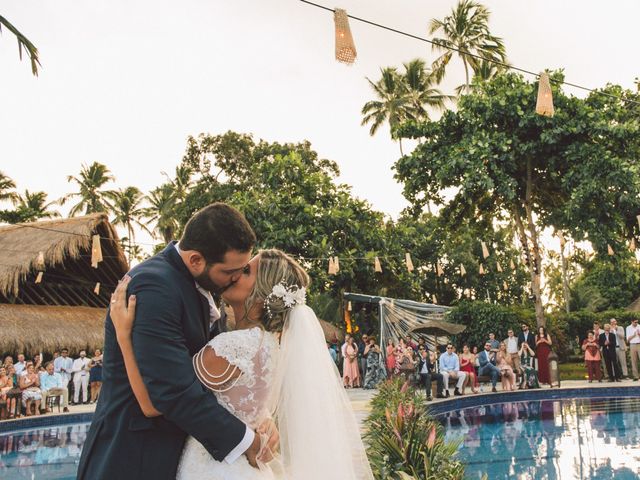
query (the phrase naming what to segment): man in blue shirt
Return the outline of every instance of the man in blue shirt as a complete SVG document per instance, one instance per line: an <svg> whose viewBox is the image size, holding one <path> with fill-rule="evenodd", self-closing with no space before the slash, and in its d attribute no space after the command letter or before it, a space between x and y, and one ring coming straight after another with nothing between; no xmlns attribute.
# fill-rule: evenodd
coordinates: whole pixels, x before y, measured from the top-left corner
<svg viewBox="0 0 640 480"><path fill-rule="evenodd" d="M496 392L496 384L501 372L495 364L495 355L491 352L492 348L491 342L487 341L482 352L478 354L479 367L478 374L480 376L488 375L491 379L492 385L492 392Z"/></svg>
<svg viewBox="0 0 640 480"><path fill-rule="evenodd" d="M444 386L446 393L446 397L450 397L449 390L449 378L458 379L454 392L454 395L458 396L462 395L461 390L464 384L466 377L466 373L460 370L458 354L453 353L453 344L448 344L446 348L446 352L440 356L439 365L440 369L440 373L443 377Z"/></svg>
<svg viewBox="0 0 640 480"><path fill-rule="evenodd" d="M63 411L68 413L68 391L64 384L62 376L58 373L54 372L54 366L53 362L48 362L45 367L46 372L40 374L40 388L42 392L42 404L46 407L48 397L56 397L61 396L63 397L62 401Z"/></svg>

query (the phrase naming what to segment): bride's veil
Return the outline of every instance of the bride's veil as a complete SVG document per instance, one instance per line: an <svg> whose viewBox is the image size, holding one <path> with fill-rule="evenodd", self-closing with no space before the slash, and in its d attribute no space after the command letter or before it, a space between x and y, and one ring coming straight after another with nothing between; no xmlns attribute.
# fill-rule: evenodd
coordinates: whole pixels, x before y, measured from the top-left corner
<svg viewBox="0 0 640 480"><path fill-rule="evenodd" d="M359 427L347 395L342 385L338 371L328 352L322 328L313 310L305 305L297 305L291 309L285 320L271 406L280 433L281 459L285 472L285 478L293 480L325 480L329 478L339 478L343 480L373 479L359 431Z"/></svg>

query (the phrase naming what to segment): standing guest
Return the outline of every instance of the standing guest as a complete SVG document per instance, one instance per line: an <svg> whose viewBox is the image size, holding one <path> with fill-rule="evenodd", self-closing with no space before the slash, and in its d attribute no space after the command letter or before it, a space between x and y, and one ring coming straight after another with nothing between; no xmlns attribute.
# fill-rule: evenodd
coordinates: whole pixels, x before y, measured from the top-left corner
<svg viewBox="0 0 640 480"><path fill-rule="evenodd" d="M385 380L386 376L386 370L384 365L384 361L382 357L382 351L375 341L375 337L368 337L368 344L365 348L364 355L367 363L367 367L364 379L363 388L368 389L376 388L378 384Z"/></svg>
<svg viewBox="0 0 640 480"><path fill-rule="evenodd" d="M513 367L509 362L511 361L511 356L507 352L507 347L505 342L500 342L499 350L496 355L496 365L501 373L501 377L502 389L505 391L511 391L515 390L516 376Z"/></svg>
<svg viewBox="0 0 640 480"><path fill-rule="evenodd" d="M599 342L610 382L621 381L621 375L620 366L618 365L616 353L616 334L611 331L611 327L608 323L604 325L604 332L600 334Z"/></svg>
<svg viewBox="0 0 640 480"><path fill-rule="evenodd" d="M346 350L349 343L349 339L351 338L351 334L345 334L343 346L342 344L341 349L341 356L343 363L343 371L344 369L344 365L346 364L347 356Z"/></svg>
<svg viewBox="0 0 640 480"><path fill-rule="evenodd" d="M487 375L490 376L492 384L492 392L497 392L496 386L498 377L500 376L500 370L496 367L495 362L495 355L491 351L491 344L487 341L484 346L484 350L478 355L479 364L479 368L478 375L481 376Z"/></svg>
<svg viewBox="0 0 640 480"><path fill-rule="evenodd" d="M538 377L538 372L535 370L534 365L535 352L529 345L527 342L523 342L520 347L519 353L520 357L520 362L522 373L522 380L519 388L522 389L526 387L529 388L540 388Z"/></svg>
<svg viewBox="0 0 640 480"><path fill-rule="evenodd" d="M388 377L392 376L396 367L396 357L395 353L396 349L393 339L389 338L387 342L386 351L386 361L387 373Z"/></svg>
<svg viewBox="0 0 640 480"><path fill-rule="evenodd" d="M337 366L337 363L338 359L336 350L333 347L331 343L327 342L327 348L331 358L335 365L336 364Z"/></svg>
<svg viewBox="0 0 640 480"><path fill-rule="evenodd" d="M425 388L427 401L432 401L432 395L431 382L435 379L437 383L436 394L436 398L445 398L443 393L444 387L444 383L442 374L435 372L435 366L436 362L435 353L431 353L426 349L426 345L419 345L418 350L419 371L421 380Z"/></svg>
<svg viewBox="0 0 640 480"><path fill-rule="evenodd" d="M26 416L31 416L31 406L35 405L35 414L39 414L40 405L42 398L42 394L40 388L40 379L36 372L32 363L28 363L24 374L19 376L19 383L22 394L22 400L23 404L26 408Z"/></svg>
<svg viewBox="0 0 640 480"><path fill-rule="evenodd" d="M409 346L405 345L404 350L398 352L396 356L396 373L401 374L408 375L415 371L416 366L416 362L414 360L414 350Z"/></svg>
<svg viewBox="0 0 640 480"><path fill-rule="evenodd" d="M36 372L39 372L42 365L42 354L36 354L33 359L34 368Z"/></svg>
<svg viewBox="0 0 640 480"><path fill-rule="evenodd" d="M47 406L47 401L48 397L55 397L62 396L62 406L64 412L68 412L68 390L64 385L62 376L54 371L54 367L53 362L48 362L45 366L45 373L40 375L40 388L41 388L43 404L47 413L51 412L50 411Z"/></svg>
<svg viewBox="0 0 640 480"><path fill-rule="evenodd" d="M54 360L60 356L60 352L56 350L56 351L53 352L53 356L52 361L56 361Z"/></svg>
<svg viewBox="0 0 640 480"><path fill-rule="evenodd" d="M628 372L626 354L627 349L627 345L625 341L625 332L622 326L618 326L617 319L614 318L610 319L611 330L616 336L616 353L617 361L621 368L622 378L628 378Z"/></svg>
<svg viewBox="0 0 640 480"><path fill-rule="evenodd" d="M602 372L600 367L601 357L598 340L596 339L593 331L589 331L587 336L582 345L582 349L584 352L584 358L588 373L589 383L591 383L595 379L602 383Z"/></svg>
<svg viewBox="0 0 640 480"><path fill-rule="evenodd" d="M89 373L91 360L86 357L86 351L81 350L78 358L73 361L72 369L73 375L74 392L73 399L73 404L78 404L80 401L80 390L82 389L82 403L87 404L89 399L88 395Z"/></svg>
<svg viewBox="0 0 640 480"><path fill-rule="evenodd" d="M593 326L593 330L595 338L598 339L603 332L598 321L594 321Z"/></svg>
<svg viewBox="0 0 640 480"><path fill-rule="evenodd" d="M461 371L460 370L460 363L457 354L453 353L453 344L448 344L446 348L446 353L440 356L439 367L440 365L440 372L443 377L444 386L446 393L446 397L449 397L449 386L448 384L449 378L457 379L454 395L458 396L462 395L461 391L464 385L466 378L466 373Z"/></svg>
<svg viewBox="0 0 640 480"><path fill-rule="evenodd" d="M520 361L520 356L519 351L520 345L517 337L515 337L513 329L509 328L508 331L508 335L504 342L506 345L506 350L511 360L510 360L509 364L512 365L514 372L521 372Z"/></svg>
<svg viewBox="0 0 640 480"><path fill-rule="evenodd" d="M2 365L6 367L4 368L8 368L11 364L11 366L14 366L13 357L12 357L8 355L5 358Z"/></svg>
<svg viewBox="0 0 640 480"><path fill-rule="evenodd" d="M488 341L491 345L491 351L496 354L499 349L500 343L495 337L495 334L490 332Z"/></svg>
<svg viewBox="0 0 640 480"><path fill-rule="evenodd" d="M467 374L467 380L463 388L462 392L464 395L466 385L471 385L472 393L478 393L479 384L475 370L476 357L470 350L468 345L464 343L463 348L463 352L459 355L460 365L460 370Z"/></svg>
<svg viewBox="0 0 640 480"><path fill-rule="evenodd" d="M360 378L364 379L367 369L367 367L365 351L368 344L368 338L369 338L367 334L362 334L361 339L357 342L358 352L358 359Z"/></svg>
<svg viewBox="0 0 640 480"><path fill-rule="evenodd" d="M420 337L418 340L418 344L417 348L419 352L420 346L423 346L427 352L429 349L426 343L426 341L424 337Z"/></svg>
<svg viewBox="0 0 640 480"><path fill-rule="evenodd" d="M637 318L633 318L631 324L626 327L626 338L629 343L631 360L633 380L637 382L639 377L638 370L638 365L640 358L640 326Z"/></svg>
<svg viewBox="0 0 640 480"><path fill-rule="evenodd" d="M360 380L358 362L358 348L354 341L353 337L349 336L345 350L345 356L343 368L343 380L345 388L354 388L360 386Z"/></svg>
<svg viewBox="0 0 640 480"><path fill-rule="evenodd" d="M21 353L17 355L18 362L14 365L16 372L17 375L20 376L26 368L25 355Z"/></svg>
<svg viewBox="0 0 640 480"><path fill-rule="evenodd" d="M73 361L68 355L68 348L62 348L60 357L59 357L54 360L54 371L60 374L63 380L64 386L66 387L71 379L71 374L73 366Z"/></svg>
<svg viewBox="0 0 640 480"><path fill-rule="evenodd" d="M538 330L538 335L536 335L536 348L535 352L538 363L538 377L540 382L543 383L551 384L548 359L551 349L552 342L549 334L547 333L546 328L541 326Z"/></svg>
<svg viewBox="0 0 640 480"><path fill-rule="evenodd" d="M91 366L89 374L90 392L90 403L94 403L97 401L100 391L102 383L102 373L103 357L102 353L100 349L96 349L93 357L91 360Z"/></svg>

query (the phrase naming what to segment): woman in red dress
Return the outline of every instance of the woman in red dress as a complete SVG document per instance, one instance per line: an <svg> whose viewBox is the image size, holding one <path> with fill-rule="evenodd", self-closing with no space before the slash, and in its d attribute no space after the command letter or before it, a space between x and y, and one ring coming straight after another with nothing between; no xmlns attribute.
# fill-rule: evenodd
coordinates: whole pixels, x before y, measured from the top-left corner
<svg viewBox="0 0 640 480"><path fill-rule="evenodd" d="M467 380L465 380L465 383L462 388L462 395L464 393L466 386L470 384L472 389L472 393L478 393L477 386L478 388L479 384L475 371L474 367L475 363L475 356L470 350L466 343L463 347L463 352L459 355L460 365L460 370L467 373Z"/></svg>
<svg viewBox="0 0 640 480"><path fill-rule="evenodd" d="M545 383L550 384L549 364L548 357L551 351L551 346L552 344L551 339L544 327L539 327L538 335L536 335L536 356L538 363L538 378L540 383Z"/></svg>
<svg viewBox="0 0 640 480"><path fill-rule="evenodd" d="M393 375L394 370L396 366L396 357L395 352L396 348L394 344L393 339L389 338L387 343L386 350L386 358L387 376L390 377Z"/></svg>

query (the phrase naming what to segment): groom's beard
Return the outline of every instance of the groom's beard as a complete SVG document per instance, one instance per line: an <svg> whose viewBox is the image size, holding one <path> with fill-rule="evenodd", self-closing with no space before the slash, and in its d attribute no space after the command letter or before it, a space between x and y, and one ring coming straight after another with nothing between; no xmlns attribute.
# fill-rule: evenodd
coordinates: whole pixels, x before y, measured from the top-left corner
<svg viewBox="0 0 640 480"><path fill-rule="evenodd" d="M195 277L195 281L203 288L211 293L215 295L221 295L225 291L236 283L232 281L228 284L222 287L217 285L210 279L209 274L210 267L208 265L203 272L199 275Z"/></svg>

